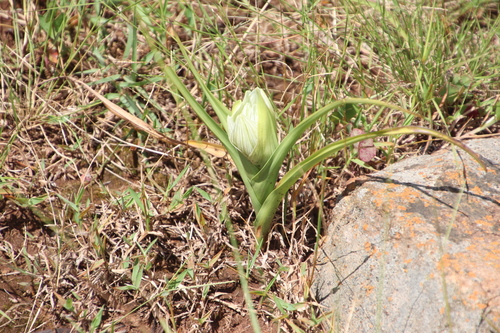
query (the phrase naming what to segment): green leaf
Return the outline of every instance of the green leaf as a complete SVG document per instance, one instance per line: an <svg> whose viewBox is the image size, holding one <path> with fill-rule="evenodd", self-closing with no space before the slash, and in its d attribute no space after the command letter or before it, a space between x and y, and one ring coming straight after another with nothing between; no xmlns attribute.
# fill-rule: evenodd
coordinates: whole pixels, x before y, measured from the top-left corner
<svg viewBox="0 0 500 333"><path fill-rule="evenodd" d="M102 306L96 316L92 321L90 325L89 330L91 333L94 332L100 326L102 319L104 308L104 306Z"/></svg>
<svg viewBox="0 0 500 333"><path fill-rule="evenodd" d="M0 310L0 315L5 318L9 320L9 322L13 321L14 320L10 318L4 311Z"/></svg>
<svg viewBox="0 0 500 333"><path fill-rule="evenodd" d="M317 151L307 158L296 165L284 175L273 191L269 195L257 214L255 224L256 234L259 239L265 239L272 226L273 217L277 208L291 186L303 176L303 174L324 160L330 157L345 147L349 146L361 141L371 139L382 136L393 135L424 134L432 136L449 142L463 149L485 169L486 168L480 157L462 143L457 140L433 130L418 127L408 126L409 127L392 128L347 138L340 140L325 147Z"/></svg>
<svg viewBox="0 0 500 333"><path fill-rule="evenodd" d="M132 284L135 289L139 289L141 282L143 274L143 265L137 262L133 269L131 278L132 280Z"/></svg>
<svg viewBox="0 0 500 333"><path fill-rule="evenodd" d="M190 270L191 269L187 269L185 270L171 278L168 282L168 290L176 290L182 282Z"/></svg>
<svg viewBox="0 0 500 333"><path fill-rule="evenodd" d="M97 85L109 82L114 82L120 79L122 76L121 74L118 74L106 77L105 77L99 80L97 80L93 82L89 82L88 85L90 86ZM117 94L115 95L119 96L119 94ZM112 97L109 97L107 94L108 98L110 98Z"/></svg>
<svg viewBox="0 0 500 333"><path fill-rule="evenodd" d="M173 92L175 95L178 91L193 109L197 115L219 140L228 152L240 173L249 195L253 206L256 211L260 209L261 203L260 198L252 186L250 179L258 172L258 168L255 166L232 145L226 133L196 100L178 77L172 66L166 65L160 52L155 52L155 60L163 69L168 81L178 90ZM212 94L190 60L185 48L176 35L172 36L177 42L179 47L185 58L186 64L195 77L203 91L219 118L223 127L227 129L227 117L230 113L228 108ZM145 27L143 33L147 40L150 47L153 51L157 50L154 40L149 36Z"/></svg>
<svg viewBox="0 0 500 333"><path fill-rule="evenodd" d="M14 198L14 199L21 207L28 208L35 206L44 201L48 198L48 195L42 195L44 196L28 198L18 197Z"/></svg>
<svg viewBox="0 0 500 333"><path fill-rule="evenodd" d="M292 304L287 302L276 296L273 296L273 299L278 308L282 314L286 315L288 311L295 311L296 309L296 307Z"/></svg>
<svg viewBox="0 0 500 333"><path fill-rule="evenodd" d="M69 299L66 299L65 304L63 306L65 309L71 312L74 312L75 308L74 310L73 302L71 298L67 298Z"/></svg>
<svg viewBox="0 0 500 333"><path fill-rule="evenodd" d="M256 175L251 179L251 185L258 196L258 200L263 203L274 188L279 175L279 171L286 157L296 143L302 136L313 124L336 108L341 108L329 115L339 119L343 118L343 107L350 104L366 104L395 109L402 112L418 116L407 110L398 106L382 101L363 98L349 98L330 103L309 116L298 124L296 127L289 131L288 135L284 138L270 159ZM260 207L256 208L254 205L255 213L259 213Z"/></svg>
<svg viewBox="0 0 500 333"><path fill-rule="evenodd" d="M209 194L205 191L202 189L198 187L194 187L195 190L205 199L210 202L212 202L212 198L211 198L210 194Z"/></svg>

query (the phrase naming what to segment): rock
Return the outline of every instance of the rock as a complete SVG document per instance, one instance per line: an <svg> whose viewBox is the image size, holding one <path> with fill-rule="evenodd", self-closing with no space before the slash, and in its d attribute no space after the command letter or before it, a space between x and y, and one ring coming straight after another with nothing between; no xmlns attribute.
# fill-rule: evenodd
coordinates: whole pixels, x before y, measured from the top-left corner
<svg viewBox="0 0 500 333"><path fill-rule="evenodd" d="M341 200L334 210L335 221L331 224L317 263L313 292L319 302L332 312L333 332L500 332L500 138L466 141L467 145L482 157L488 168L487 173L462 150L446 150L433 155L410 158L367 177L363 184Z"/></svg>

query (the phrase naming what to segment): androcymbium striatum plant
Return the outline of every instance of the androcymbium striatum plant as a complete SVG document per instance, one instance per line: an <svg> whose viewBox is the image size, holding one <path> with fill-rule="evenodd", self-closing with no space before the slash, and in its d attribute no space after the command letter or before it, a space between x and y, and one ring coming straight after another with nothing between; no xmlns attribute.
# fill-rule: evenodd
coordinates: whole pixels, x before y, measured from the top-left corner
<svg viewBox="0 0 500 333"><path fill-rule="evenodd" d="M292 129L280 143L278 143L276 119L273 104L260 88L246 92L244 99L233 104L232 112L212 94L192 63L183 45L179 42L188 69L192 72L220 120L220 125L199 105L179 78L173 68L175 64L167 65L163 68L168 79L194 110L198 116L222 143L236 165L247 190L256 215L254 226L259 241L265 240L272 226L276 210L289 189L308 171L322 161L330 157L342 149L361 141L382 136L413 134L426 134L453 143L467 152L484 167L484 165L476 154L459 141L436 131L419 127L410 126L387 129L346 138L330 144L315 152L292 168L278 181L279 171L289 152L307 129L314 125L316 121L338 107L349 104L368 104L395 109L408 113L405 109L382 101L363 98L348 98L332 102L309 116Z"/></svg>

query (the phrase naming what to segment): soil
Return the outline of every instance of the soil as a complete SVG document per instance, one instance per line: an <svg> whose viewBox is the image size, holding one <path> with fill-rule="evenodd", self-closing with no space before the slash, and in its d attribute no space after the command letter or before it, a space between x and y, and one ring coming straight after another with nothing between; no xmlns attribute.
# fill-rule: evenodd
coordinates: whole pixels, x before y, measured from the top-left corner
<svg viewBox="0 0 500 333"><path fill-rule="evenodd" d="M358 166L339 168L347 160L343 154L329 160L323 175L312 171L292 191L285 210L276 214L288 222L276 224L265 250L255 260L256 241L249 221L253 218L251 205L236 171L228 159L211 156L198 150L169 146L153 140L112 115L86 90L63 77L78 72L91 74L77 76L88 83L117 75L120 80L92 86L102 94L116 94L119 100L145 105L154 100L163 111L148 115L173 139L183 142L194 137L213 143L213 137L167 88L153 84L124 87L128 77L158 74L161 70L146 60L135 72L132 62L123 58L127 43L127 25L106 23L101 27L106 34L104 59L110 63L102 73L94 72L100 61L89 46L70 53L69 47L93 43L85 32L91 24L83 19L81 35L76 36L72 25L65 33L75 43L59 47L45 42L48 37L41 29L28 30L47 10L45 1L25 2L0 0L0 44L12 48L16 39L33 32L33 50L18 47L19 55L13 53L8 74L0 73L1 104L6 110L0 110L0 331L5 333L132 332L174 332L252 332L251 323L238 273L237 260L231 245L231 235L236 238L242 262L249 265L255 259L248 278L250 293L262 332L293 331L322 332L324 328L318 323L319 307L307 292L312 281L315 245L323 230L317 224L318 219L331 220L330 211L347 181L370 171ZM262 45L268 49L259 56L254 46L235 54L234 63L250 65L267 76L267 86L279 106L293 104L288 111L292 123L296 124L302 101L293 97L305 86L303 57L296 34L277 40L275 30L265 34L265 28L273 29L273 24L290 19L279 11L281 5L274 2L270 23L262 24ZM338 69L346 91L355 96L369 96L374 92L346 74L351 70ZM248 28L252 19L238 7L230 5L232 22L215 22L213 29L221 29L225 23ZM190 88L199 93L191 74L182 69L178 73ZM366 78L372 82L386 79L381 71L367 70ZM139 60L150 50L142 40L136 52ZM372 169L382 169L387 161L380 157L369 164ZM241 87L227 86L232 98L241 99ZM349 135L341 125L331 129L340 137ZM179 38L189 42L190 35L179 28ZM203 8L193 4L193 15L203 15ZM302 306L307 311L278 308L277 303L284 307ZM101 16L108 19L115 14L107 7ZM224 223L226 217L232 221L233 234ZM371 61L358 63L368 67L377 57L365 57ZM187 10L179 4L173 17ZM16 59L27 59L29 54L31 62L19 64ZM186 14L178 26L189 24ZM308 146L296 154L310 154ZM75 16L67 17L70 23L81 18ZM19 16L13 19L11 3ZM330 56L321 48L322 58ZM139 148L150 148L160 154ZM439 148L430 144L426 149Z"/></svg>
<svg viewBox="0 0 500 333"><path fill-rule="evenodd" d="M75 321L82 330L88 331L93 317L85 314L86 302L88 307L107 308L103 322L116 322L115 332L163 332L159 319L163 316L154 312L154 306L148 306L146 299L156 292L153 286L147 286L140 292L135 293L123 292L116 289L130 284L130 277L114 272L111 266L94 275L96 262L87 257L92 251L86 248L86 237L74 237L73 232L54 221L53 216L68 215L61 202L44 202L30 206L18 193L31 193L31 198L42 195L49 185L41 186L46 181L37 178L35 155L42 155L48 148L48 141L33 140L38 134L31 132L33 142L30 146L14 145L7 156L6 164L11 172L18 171L18 176L23 179L31 179L32 183L21 189L14 188L14 193L4 190L3 197L0 201L0 221L2 249L0 253L0 298L1 310L9 316L0 319L3 333L26 331L33 332L43 329L70 328ZM156 239L158 246L153 248L151 258L152 266L148 271L149 279L159 281L172 278L184 263L183 256L188 255L193 246L206 253L198 253L200 260L194 265L200 265L212 256L221 255L214 267L193 267L191 271L201 276L202 281L213 284L204 300L200 299L199 287L183 295L174 295L170 300L175 304L171 310L179 317L175 323L178 332L208 331L218 332L228 330L235 332L250 332L251 327L236 269L228 260L235 262L227 245L216 240L220 236L213 233L225 233L221 226L214 227L206 226L206 232L211 234L213 242L201 250L201 244L189 243L184 234L186 225L178 227L193 217L181 207L176 213L152 216L150 235L143 232L143 246ZM101 181L83 180L73 171L64 170L62 163L56 163L60 168L52 168L52 172L63 174L49 187L53 195L74 198L75 193L82 192L81 201L92 202L83 214L93 218L110 213L100 184L106 184L106 191L117 194L127 190L133 183L140 187L140 181L132 175L122 174L120 178L106 172ZM137 233L139 228L131 222L138 218L136 213L114 210L116 220L106 225L102 234L114 238ZM52 144L59 144L54 128L48 126L43 129ZM82 216L82 228L78 233L88 233L92 227L90 220ZM272 324L261 319L260 324L264 332L273 332ZM203 325L198 322L202 314L209 314L210 320ZM249 287L256 290L261 289L261 284L254 280ZM67 299L73 299L73 308L80 308L81 313L69 307ZM163 203L152 198L151 202L159 208ZM118 247L109 246L105 251L121 251ZM2 137L9 138L13 133L5 130ZM131 164L133 157L131 152L127 158ZM126 223L126 227L114 224ZM206 235L197 242L205 241ZM260 297L253 296L257 303ZM87 292L89 297L82 297Z"/></svg>

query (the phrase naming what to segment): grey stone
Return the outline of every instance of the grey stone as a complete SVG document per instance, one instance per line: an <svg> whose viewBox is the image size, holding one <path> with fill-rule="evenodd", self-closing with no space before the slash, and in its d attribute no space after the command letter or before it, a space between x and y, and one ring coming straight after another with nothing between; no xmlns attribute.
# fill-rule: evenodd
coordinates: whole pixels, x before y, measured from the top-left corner
<svg viewBox="0 0 500 333"><path fill-rule="evenodd" d="M333 332L500 332L500 138L466 141L466 145L482 156L488 168L487 173L464 152L457 149L444 150L432 155L408 158L366 178L359 187L340 200L334 211L335 220L331 223L317 263L313 291L318 302L325 306L325 311L332 314Z"/></svg>

